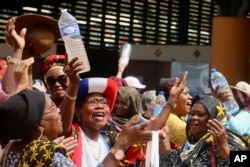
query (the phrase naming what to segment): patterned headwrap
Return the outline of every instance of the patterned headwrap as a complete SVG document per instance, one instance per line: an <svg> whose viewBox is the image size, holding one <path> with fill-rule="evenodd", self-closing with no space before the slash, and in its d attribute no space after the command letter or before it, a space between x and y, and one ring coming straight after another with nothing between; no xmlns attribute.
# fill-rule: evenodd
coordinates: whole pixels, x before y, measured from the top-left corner
<svg viewBox="0 0 250 167"><path fill-rule="evenodd" d="M194 102L195 103L200 103L206 108L209 113L209 119L216 119L222 123L224 125L226 124L227 118L226 114L225 109L218 99L214 98L213 96L205 95L199 95L195 97ZM197 140L193 138L190 134L189 127L189 123L187 122L186 130L186 134L189 142L192 143L196 143L197 141Z"/></svg>
<svg viewBox="0 0 250 167"><path fill-rule="evenodd" d="M41 71L43 76L45 75L47 71L54 67L59 66L64 66L65 60L65 55L58 55L54 54L49 56L44 60L44 63L43 63Z"/></svg>
<svg viewBox="0 0 250 167"><path fill-rule="evenodd" d="M79 107L83 105L83 101L89 94L94 93L99 93L108 98L110 102L109 105L110 111L112 111L114 105L118 90L118 86L117 86L116 82L109 78L93 77L91 78L86 78L81 80L78 87L77 97L76 102L76 106L80 106ZM78 146L74 148L74 153L70 155L72 160L76 165L77 166L81 166L82 164L82 157L83 149L82 151L83 145L82 134L80 130L80 126L78 122L77 122L73 125L76 129L76 133L78 137Z"/></svg>
<svg viewBox="0 0 250 167"><path fill-rule="evenodd" d="M116 83L111 79L107 78L95 77L92 78L86 78L81 80L79 84L77 95L76 104L77 106L81 106L82 102L82 101L88 94L93 93L100 93L102 94L110 100L110 105L109 103L110 111L112 111L115 101L117 95L118 87Z"/></svg>

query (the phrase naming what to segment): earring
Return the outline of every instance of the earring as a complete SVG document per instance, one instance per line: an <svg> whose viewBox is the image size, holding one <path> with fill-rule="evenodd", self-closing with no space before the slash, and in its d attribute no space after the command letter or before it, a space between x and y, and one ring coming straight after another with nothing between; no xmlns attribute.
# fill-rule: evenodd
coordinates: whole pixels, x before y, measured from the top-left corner
<svg viewBox="0 0 250 167"><path fill-rule="evenodd" d="M43 135L43 133L44 129L40 129L42 130L39 132L41 132L39 137L38 140L40 140Z"/></svg>

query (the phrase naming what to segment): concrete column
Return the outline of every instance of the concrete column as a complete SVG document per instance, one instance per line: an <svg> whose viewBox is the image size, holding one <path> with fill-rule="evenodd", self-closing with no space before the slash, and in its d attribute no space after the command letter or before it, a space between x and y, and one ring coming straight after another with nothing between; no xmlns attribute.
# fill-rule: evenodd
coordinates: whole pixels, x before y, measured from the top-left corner
<svg viewBox="0 0 250 167"><path fill-rule="evenodd" d="M226 76L228 81L230 85L235 85L239 81L243 80L248 82L249 70L249 54L250 24L250 20L246 18L228 17L214 17L213 22L212 33L211 56L211 60L210 67L215 68Z"/></svg>

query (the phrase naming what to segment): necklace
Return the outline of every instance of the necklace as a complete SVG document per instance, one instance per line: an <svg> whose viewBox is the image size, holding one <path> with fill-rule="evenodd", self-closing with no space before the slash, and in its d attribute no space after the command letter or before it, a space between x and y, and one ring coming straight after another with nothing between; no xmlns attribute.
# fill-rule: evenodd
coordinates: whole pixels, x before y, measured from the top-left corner
<svg viewBox="0 0 250 167"><path fill-rule="evenodd" d="M102 145L100 141L99 142L99 138L96 144L98 144L99 145L97 157L95 154L96 150L94 146L95 145L92 140L87 137L87 141L89 148L90 146L90 151L92 154L94 159L99 163L100 161L102 149Z"/></svg>
<svg viewBox="0 0 250 167"><path fill-rule="evenodd" d="M102 143L98 142L99 144L98 154L97 158L93 152L93 155L94 159L99 163L100 158L102 149L101 144Z"/></svg>

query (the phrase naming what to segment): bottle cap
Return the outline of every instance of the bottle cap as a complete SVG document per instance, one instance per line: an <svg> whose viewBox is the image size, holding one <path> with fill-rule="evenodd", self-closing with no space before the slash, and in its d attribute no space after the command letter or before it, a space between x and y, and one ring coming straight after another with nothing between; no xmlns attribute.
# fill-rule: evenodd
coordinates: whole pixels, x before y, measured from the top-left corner
<svg viewBox="0 0 250 167"><path fill-rule="evenodd" d="M61 12L66 12L68 10L66 9L61 9Z"/></svg>
<svg viewBox="0 0 250 167"><path fill-rule="evenodd" d="M160 95L164 95L166 93L163 91L159 91L158 95L159 94Z"/></svg>
<svg viewBox="0 0 250 167"><path fill-rule="evenodd" d="M211 71L211 73L218 71L215 69L217 68L213 68L209 71Z"/></svg>

